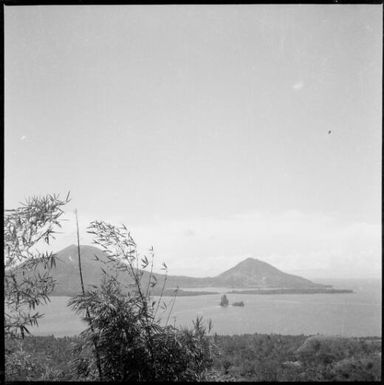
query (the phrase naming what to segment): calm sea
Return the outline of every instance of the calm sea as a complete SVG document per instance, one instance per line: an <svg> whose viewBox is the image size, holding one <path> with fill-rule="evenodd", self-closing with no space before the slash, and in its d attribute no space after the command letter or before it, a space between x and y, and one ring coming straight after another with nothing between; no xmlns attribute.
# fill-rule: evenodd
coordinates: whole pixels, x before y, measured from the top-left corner
<svg viewBox="0 0 384 385"><path fill-rule="evenodd" d="M352 289L356 293L348 294L267 295L257 295L227 294L230 303L237 301L244 301L245 307L234 307L230 305L226 308L219 306L221 294L176 298L169 323L181 326L192 326L192 321L198 316L202 316L207 322L210 318L213 323L213 332L220 334L269 333L291 335L305 334L306 335L317 334L349 336L381 336L381 323L382 319L381 302L381 280L316 280L317 282L332 284L335 288ZM31 328L31 332L36 335L54 335L58 337L76 335L85 328L86 324L66 306L69 297L52 297L51 304L40 306L38 310L45 315L37 328ZM159 311L164 323L168 317L168 310L163 313ZM172 300L169 296L165 298L170 310ZM217 288L206 289L221 292L229 289Z"/></svg>

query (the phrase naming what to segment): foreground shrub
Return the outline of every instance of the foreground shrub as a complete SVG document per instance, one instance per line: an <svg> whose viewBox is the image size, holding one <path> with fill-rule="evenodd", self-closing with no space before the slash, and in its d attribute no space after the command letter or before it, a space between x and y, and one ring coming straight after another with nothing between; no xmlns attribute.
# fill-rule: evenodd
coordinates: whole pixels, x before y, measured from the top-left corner
<svg viewBox="0 0 384 385"><path fill-rule="evenodd" d="M96 364L92 350L96 341L100 358L103 381L146 381L153 380L176 381L197 381L203 379L205 372L211 365L210 343L200 318L194 324L194 328L190 330L186 329L179 330L172 326L160 326L148 313L144 313L139 300L136 296L129 293L123 294L120 285L115 279L106 277L101 287L72 298L70 304L80 313L87 308L91 318L86 320L93 326L88 328L80 335L81 339L74 351L77 357L74 362L74 371L79 378L98 379L98 374Z"/></svg>
<svg viewBox="0 0 384 385"><path fill-rule="evenodd" d="M206 329L199 317L194 323L193 329L178 329L167 324L172 306L164 326L156 316L162 298L156 301L151 300L151 290L157 283L156 277L152 274L153 262L153 254L150 262L147 257L138 258L135 243L125 227L118 228L103 222L92 222L89 229L95 236L95 243L103 248L110 263L108 267L104 265L112 274L103 269L104 278L99 287L86 291L70 300L69 305L88 322L88 327L80 336L82 341L77 344L74 352L77 358L73 362L74 373L79 379L113 381L198 381L204 379L208 368L212 365L210 344ZM145 270L149 265L151 270L145 284L141 281ZM126 285L116 278L119 271L126 275ZM142 269L137 268L140 261ZM164 281L162 290L166 287ZM163 263L164 269L168 268Z"/></svg>

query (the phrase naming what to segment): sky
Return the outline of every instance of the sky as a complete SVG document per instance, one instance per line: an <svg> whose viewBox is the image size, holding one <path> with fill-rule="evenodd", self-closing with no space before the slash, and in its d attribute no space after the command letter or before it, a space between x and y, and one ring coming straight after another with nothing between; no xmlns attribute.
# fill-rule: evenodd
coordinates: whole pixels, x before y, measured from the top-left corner
<svg viewBox="0 0 384 385"><path fill-rule="evenodd" d="M310 278L360 278L381 276L382 28L383 5L160 5L120 6L5 6L5 208L15 208L29 196L57 193L64 198L69 190L72 199L65 209L63 228L52 247L58 250L76 242L74 209L78 210L82 244L93 244L85 229L92 220L103 220L116 225L125 224L138 244L140 254L154 246L157 263L167 262L170 274L213 277L248 257L260 259L286 272Z"/></svg>

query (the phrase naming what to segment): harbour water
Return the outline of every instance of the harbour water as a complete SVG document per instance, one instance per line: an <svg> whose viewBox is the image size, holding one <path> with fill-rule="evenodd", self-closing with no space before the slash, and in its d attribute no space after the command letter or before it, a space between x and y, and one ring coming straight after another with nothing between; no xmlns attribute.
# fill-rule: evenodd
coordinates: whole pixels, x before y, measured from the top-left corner
<svg viewBox="0 0 384 385"><path fill-rule="evenodd" d="M180 326L192 327L192 321L198 316L202 316L204 320L211 319L213 324L213 333L229 335L251 333L267 333L291 335L303 334L307 335L318 334L347 336L381 336L381 280L329 280L321 282L317 282L333 284L335 288L352 289L355 293L327 294L287 294L273 295L227 294L229 306L224 308L219 305L222 292L229 289L217 288L209 288L210 291L219 291L219 294L177 297L168 322ZM69 297L53 297L48 305L41 305L38 310L46 316L39 321L39 327L31 328L31 332L36 335L54 335L58 337L78 334L86 327L85 323L66 306L68 301ZM167 311L158 314L162 319L163 324L167 320L173 299L166 296ZM243 301L245 306L241 307L230 306L235 301Z"/></svg>

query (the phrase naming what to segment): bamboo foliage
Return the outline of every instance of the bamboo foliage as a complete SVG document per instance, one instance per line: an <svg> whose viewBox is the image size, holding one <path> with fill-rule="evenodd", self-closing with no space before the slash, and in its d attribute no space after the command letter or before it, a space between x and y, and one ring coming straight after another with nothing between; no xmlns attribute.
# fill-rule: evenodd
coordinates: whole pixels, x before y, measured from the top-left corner
<svg viewBox="0 0 384 385"><path fill-rule="evenodd" d="M148 257L139 255L135 241L125 226L117 227L101 221L92 221L87 231L94 236L94 243L104 250L107 261L103 266L111 266L103 270L103 278L99 286L91 287L81 294L72 298L69 303L73 310L80 314L86 313L85 319L90 326L81 334L82 342L76 347L74 368L79 376L85 379L97 379L97 361L91 353L92 347L97 344L104 381L137 381L160 380L170 381L203 379L205 371L211 364L209 342L201 322L197 321L192 330L180 329L167 324L177 296L176 292L164 327L156 316L165 286L167 275L167 267L164 262L162 269L166 272L159 299L155 301L150 292L159 283L153 273L154 257L153 247ZM126 285L112 273L118 271L126 277ZM148 283L143 280L147 268ZM164 301L162 306L167 309Z"/></svg>
<svg viewBox="0 0 384 385"><path fill-rule="evenodd" d="M27 326L36 326L42 315L34 311L39 304L48 302L50 294L54 287L54 281L49 270L55 267L55 257L53 252L41 252L36 248L42 244L49 244L57 231L61 226L62 207L70 201L69 192L64 200L60 199L58 195L48 195L44 197L35 196L27 199L18 209L5 210L4 223L4 272L5 334L23 337L30 332Z"/></svg>

